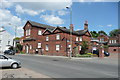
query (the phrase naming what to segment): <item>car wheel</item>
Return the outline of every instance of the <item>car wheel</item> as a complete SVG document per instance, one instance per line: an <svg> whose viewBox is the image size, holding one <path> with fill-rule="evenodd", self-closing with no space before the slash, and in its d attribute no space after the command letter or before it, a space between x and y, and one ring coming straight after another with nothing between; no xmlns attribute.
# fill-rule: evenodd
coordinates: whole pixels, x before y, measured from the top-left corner
<svg viewBox="0 0 120 80"><path fill-rule="evenodd" d="M14 69L18 68L18 64L17 63L13 63L11 67Z"/></svg>

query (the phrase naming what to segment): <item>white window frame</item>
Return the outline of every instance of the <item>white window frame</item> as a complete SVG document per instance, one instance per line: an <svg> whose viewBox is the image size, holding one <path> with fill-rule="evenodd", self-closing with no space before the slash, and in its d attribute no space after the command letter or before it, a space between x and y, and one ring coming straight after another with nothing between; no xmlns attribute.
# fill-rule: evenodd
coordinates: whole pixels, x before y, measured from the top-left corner
<svg viewBox="0 0 120 80"><path fill-rule="evenodd" d="M26 30L26 36L28 36L28 30Z"/></svg>
<svg viewBox="0 0 120 80"><path fill-rule="evenodd" d="M49 46L50 45L46 44L46 51L49 51Z"/></svg>
<svg viewBox="0 0 120 80"><path fill-rule="evenodd" d="M83 36L79 37L79 41L82 41L82 37Z"/></svg>
<svg viewBox="0 0 120 80"><path fill-rule="evenodd" d="M47 35L46 37L46 41L49 41L49 37Z"/></svg>
<svg viewBox="0 0 120 80"><path fill-rule="evenodd" d="M80 38L76 37L76 41L80 41L78 39Z"/></svg>
<svg viewBox="0 0 120 80"><path fill-rule="evenodd" d="M32 45L30 45L30 49L32 49Z"/></svg>
<svg viewBox="0 0 120 80"><path fill-rule="evenodd" d="M31 29L28 30L28 35L30 35L31 31Z"/></svg>
<svg viewBox="0 0 120 80"><path fill-rule="evenodd" d="M116 43L116 40L114 40L114 43Z"/></svg>
<svg viewBox="0 0 120 80"><path fill-rule="evenodd" d="M112 43L114 43L114 40L112 40Z"/></svg>
<svg viewBox="0 0 120 80"><path fill-rule="evenodd" d="M79 50L81 50L82 46L79 46Z"/></svg>
<svg viewBox="0 0 120 80"><path fill-rule="evenodd" d="M42 30L38 30L38 35L42 35Z"/></svg>
<svg viewBox="0 0 120 80"><path fill-rule="evenodd" d="M39 41L38 43L38 48L41 48L41 44L42 45Z"/></svg>
<svg viewBox="0 0 120 80"><path fill-rule="evenodd" d="M26 32L26 36L29 36L31 32L31 29L27 29Z"/></svg>
<svg viewBox="0 0 120 80"><path fill-rule="evenodd" d="M71 45L69 43L68 47L71 51Z"/></svg>
<svg viewBox="0 0 120 80"><path fill-rule="evenodd" d="M109 43L111 43L111 40L109 40Z"/></svg>
<svg viewBox="0 0 120 80"><path fill-rule="evenodd" d="M104 42L104 38L100 38L100 42Z"/></svg>
<svg viewBox="0 0 120 80"><path fill-rule="evenodd" d="M60 40L60 34L56 34L56 40Z"/></svg>
<svg viewBox="0 0 120 80"><path fill-rule="evenodd" d="M60 49L60 45L57 44L56 47L56 51L59 51Z"/></svg>

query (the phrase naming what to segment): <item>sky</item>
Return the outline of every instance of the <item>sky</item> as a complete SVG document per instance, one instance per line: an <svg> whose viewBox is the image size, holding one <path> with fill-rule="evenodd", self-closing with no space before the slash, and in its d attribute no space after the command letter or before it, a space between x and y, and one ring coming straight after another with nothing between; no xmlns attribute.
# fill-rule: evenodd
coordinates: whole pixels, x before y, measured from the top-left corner
<svg viewBox="0 0 120 80"><path fill-rule="evenodd" d="M118 29L118 1L120 0L88 0L66 0L28 0L0 0L0 27L4 27L10 34L14 36L15 32L15 27L17 27L17 36L19 37L23 36L23 28L26 22L29 20L44 24L50 25L55 27L60 26L69 28L70 22L70 8L72 11L72 23L74 26L74 30L80 30L84 29L84 23L87 19L88 23L89 32L90 31L97 31L104 30L108 35L110 31L114 29ZM69 9L65 8L68 7L69 7Z"/></svg>

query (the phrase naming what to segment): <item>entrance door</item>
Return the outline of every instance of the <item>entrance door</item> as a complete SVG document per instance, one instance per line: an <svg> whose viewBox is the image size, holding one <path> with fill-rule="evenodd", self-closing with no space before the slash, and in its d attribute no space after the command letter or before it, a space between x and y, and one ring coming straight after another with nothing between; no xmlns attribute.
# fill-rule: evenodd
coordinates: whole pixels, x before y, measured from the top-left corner
<svg viewBox="0 0 120 80"><path fill-rule="evenodd" d="M30 52L28 50L29 48L27 44L26 47L26 53Z"/></svg>

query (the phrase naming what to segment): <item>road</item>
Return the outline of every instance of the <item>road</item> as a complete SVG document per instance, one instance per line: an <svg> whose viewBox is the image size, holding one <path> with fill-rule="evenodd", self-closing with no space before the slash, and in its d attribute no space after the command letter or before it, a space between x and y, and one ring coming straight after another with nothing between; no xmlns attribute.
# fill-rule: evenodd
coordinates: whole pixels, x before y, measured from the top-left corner
<svg viewBox="0 0 120 80"><path fill-rule="evenodd" d="M110 63L102 63L104 64L98 63L100 62L96 60L97 62L93 61L95 62L88 60L71 60L66 58L50 57L43 56L27 55L13 55L15 56L11 56L11 57L21 61L22 65L22 67L24 67L32 70L37 72L48 76L54 78L118 78L118 65L114 63L117 63L112 60L112 62Z"/></svg>

